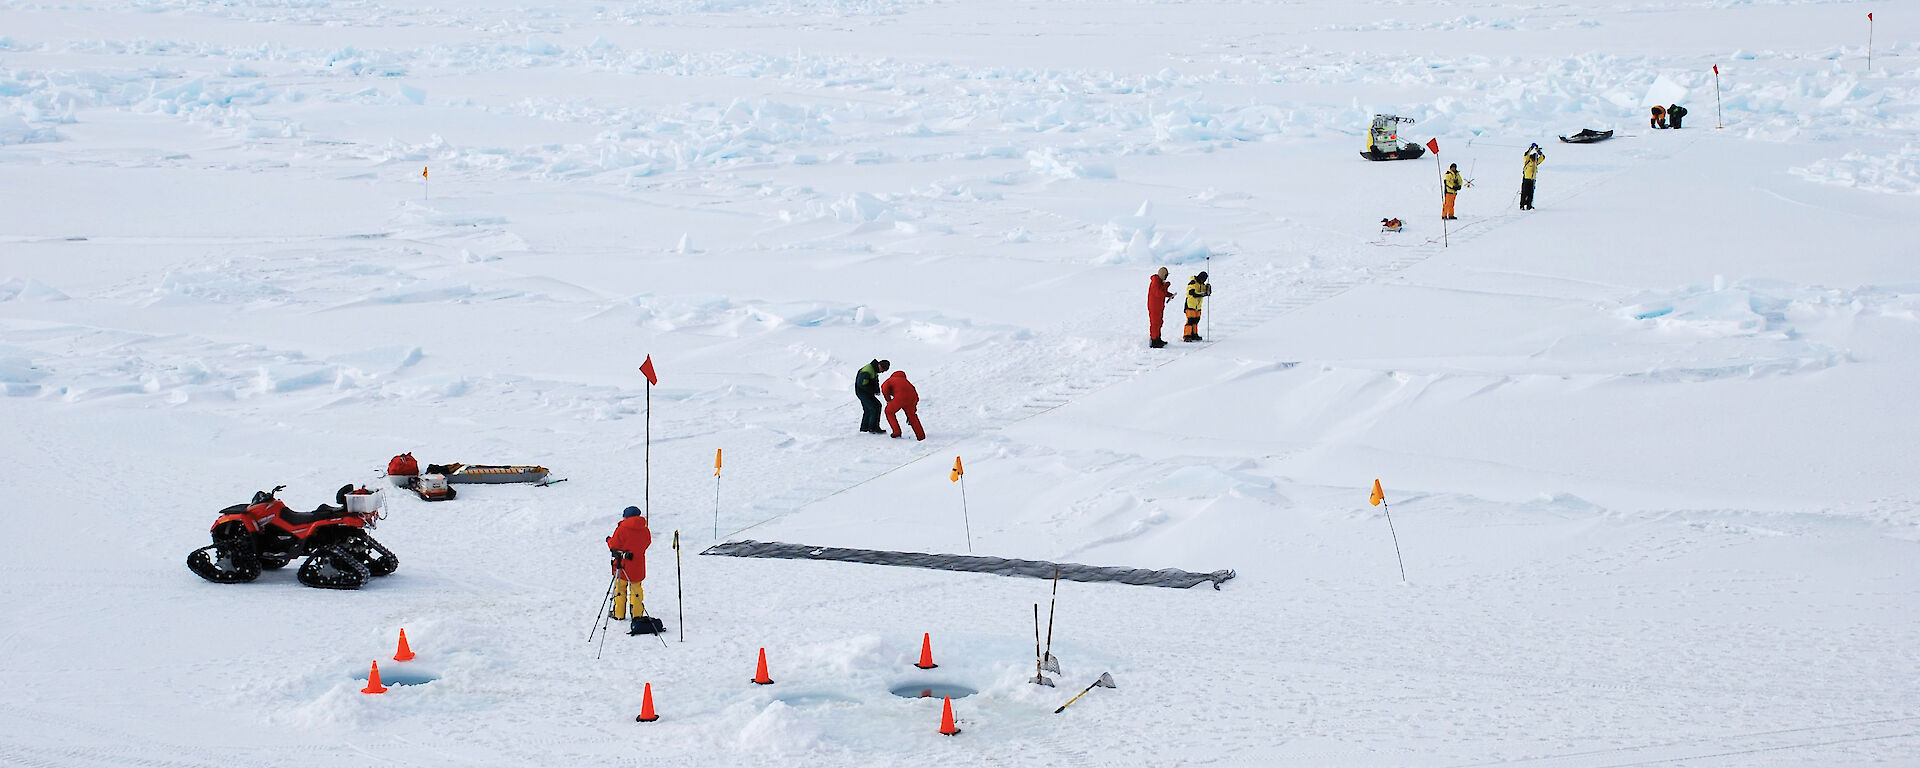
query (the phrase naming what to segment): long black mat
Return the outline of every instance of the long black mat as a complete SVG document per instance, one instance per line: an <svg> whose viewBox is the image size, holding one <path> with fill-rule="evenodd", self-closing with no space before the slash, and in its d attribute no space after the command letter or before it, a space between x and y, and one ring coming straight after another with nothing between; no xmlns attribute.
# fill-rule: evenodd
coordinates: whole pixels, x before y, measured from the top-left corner
<svg viewBox="0 0 1920 768"><path fill-rule="evenodd" d="M1083 582L1105 582L1173 588L1187 588L1210 581L1216 590L1237 574L1232 570L1197 573L1176 569L1153 570L977 556L855 549L745 540L725 542L711 546L700 554L737 557L822 560L986 573L1005 576L1050 579L1057 573L1060 579Z"/></svg>

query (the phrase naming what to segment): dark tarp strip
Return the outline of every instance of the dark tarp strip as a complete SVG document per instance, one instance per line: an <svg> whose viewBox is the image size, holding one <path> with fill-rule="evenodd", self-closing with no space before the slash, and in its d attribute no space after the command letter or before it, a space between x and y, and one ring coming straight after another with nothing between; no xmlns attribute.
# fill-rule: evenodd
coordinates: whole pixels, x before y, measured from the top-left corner
<svg viewBox="0 0 1920 768"><path fill-rule="evenodd" d="M700 554L740 557L822 560L986 573L1012 577L1020 576L1050 580L1057 571L1060 579L1083 582L1114 582L1133 585L1184 588L1211 581L1215 589L1236 575L1231 569L1202 574L1175 569L1152 570L976 556L853 549L746 540L725 542L711 546Z"/></svg>

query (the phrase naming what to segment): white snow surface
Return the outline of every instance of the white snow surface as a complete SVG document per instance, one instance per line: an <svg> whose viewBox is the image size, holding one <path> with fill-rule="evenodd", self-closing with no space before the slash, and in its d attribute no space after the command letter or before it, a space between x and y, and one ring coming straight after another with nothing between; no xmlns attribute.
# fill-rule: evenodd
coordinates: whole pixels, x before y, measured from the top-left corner
<svg viewBox="0 0 1920 768"><path fill-rule="evenodd" d="M1920 766L1920 407L1920 264L1911 229L1920 208L1920 23L1899 3L1691 0L1580 3L805 0L641 0L625 3L0 0L0 412L9 482L0 541L0 765L32 765ZM355 592L305 589L286 568L245 586L205 583L182 565L220 509L274 485L308 509L345 482L379 485L386 458L410 450L424 462L545 463L565 484L470 487L436 505L389 489L377 536L400 556L400 570ZM855 564L701 557L714 541L744 539L1237 573L1222 590L1061 583L1051 642L1059 687L1033 686L1033 614L1052 610L1046 581ZM604 539L628 503L652 509L647 604L670 634L583 643L606 585ZM1357 156L1373 113L1405 115L1476 183L1443 235L1432 161L1368 163ZM855 433L854 370L875 357L909 373L921 393L925 443ZM1181 344L1176 304L1160 351L1144 345L1145 280L1159 266L1214 277L1203 344ZM960 685L958 737L937 735L940 702L888 693L920 682ZM1546 147L1536 211L1516 210L1520 155L1531 141ZM1647 131L1643 101L1687 98L1685 130ZM359 693L372 660L417 684ZM1619 130L1613 141L1576 147L1553 140L1583 128ZM1108 670L1119 685L1053 710ZM922 633L930 633L938 670L914 669ZM634 723L648 682L662 720ZM764 647L775 685L747 684ZM403 626L419 659L389 660ZM650 354L661 379L650 394L636 368ZM1862 15L1879 10L1870 70Z"/></svg>

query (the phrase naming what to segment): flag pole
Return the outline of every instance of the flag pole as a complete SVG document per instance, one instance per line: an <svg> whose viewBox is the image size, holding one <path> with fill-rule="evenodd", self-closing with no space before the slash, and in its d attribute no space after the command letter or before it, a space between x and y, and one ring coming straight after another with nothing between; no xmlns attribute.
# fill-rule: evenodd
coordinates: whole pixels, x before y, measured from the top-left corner
<svg viewBox="0 0 1920 768"><path fill-rule="evenodd" d="M715 471L714 475L716 485L715 495L714 528L714 540L718 542L718 536L717 529L720 506L720 483L722 460L722 449L716 448Z"/></svg>
<svg viewBox="0 0 1920 768"><path fill-rule="evenodd" d="M1396 559L1402 578L1403 584L1407 582L1403 560L1397 539L1397 532L1392 524L1389 505L1387 505L1385 495L1380 480L1376 478L1368 501L1375 506L1381 506L1385 512L1394 544L1396 555Z"/></svg>
<svg viewBox="0 0 1920 768"><path fill-rule="evenodd" d="M1871 73L1871 58L1872 48L1873 26L1873 15L1870 11L1867 15L1869 22L1869 38L1867 46L1867 71Z"/></svg>
<svg viewBox="0 0 1920 768"><path fill-rule="evenodd" d="M645 438L643 488L643 503L650 521L652 517L650 503L650 445L651 395L652 383L650 379L646 391Z"/></svg>
<svg viewBox="0 0 1920 768"><path fill-rule="evenodd" d="M965 488L964 475L961 476L960 482L963 504L963 522L965 526L968 552L972 554L971 544L970 519L967 507Z"/></svg>
<svg viewBox="0 0 1920 768"><path fill-rule="evenodd" d="M971 543L970 520L967 509L964 479L964 469L961 457L957 456L950 474L950 482L956 482L960 484L962 496L963 518L966 527L967 545L969 554L972 554Z"/></svg>
<svg viewBox="0 0 1920 768"><path fill-rule="evenodd" d="M423 200L430 199L430 191L428 171L429 171L429 167L423 167L422 175L423 181Z"/></svg>
<svg viewBox="0 0 1920 768"><path fill-rule="evenodd" d="M1443 248L1449 247L1448 238L1448 225L1445 215L1445 209L1444 204L1446 193L1444 171L1441 165L1439 153L1436 149L1433 153L1436 163L1436 170L1438 175L1442 182L1443 206L1442 205ZM1437 139L1432 142L1437 147Z"/></svg>
<svg viewBox="0 0 1920 768"><path fill-rule="evenodd" d="M1383 498L1382 505L1387 521L1388 521L1396 552L1396 560L1398 564L1403 583L1407 583L1407 579L1404 569L1404 563L1397 540L1397 534L1391 520L1390 507Z"/></svg>

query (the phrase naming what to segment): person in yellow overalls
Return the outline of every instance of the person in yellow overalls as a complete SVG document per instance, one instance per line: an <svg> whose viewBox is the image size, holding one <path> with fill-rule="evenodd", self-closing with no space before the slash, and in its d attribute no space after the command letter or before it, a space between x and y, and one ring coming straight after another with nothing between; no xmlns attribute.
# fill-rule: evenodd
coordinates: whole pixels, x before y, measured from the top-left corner
<svg viewBox="0 0 1920 768"><path fill-rule="evenodd" d="M1454 213L1457 194L1466 186L1459 173L1456 164L1450 164L1443 178L1443 219L1450 220L1458 219Z"/></svg>
<svg viewBox="0 0 1920 768"><path fill-rule="evenodd" d="M1519 203L1521 210L1534 210L1533 202L1538 170L1540 165L1544 162L1544 152L1537 143L1533 143L1523 155L1523 177L1520 194Z"/></svg>
<svg viewBox="0 0 1920 768"><path fill-rule="evenodd" d="M609 615L613 620L628 620L630 615L630 635L658 633L660 625L647 616L644 601L643 581L646 574L646 552L652 541L647 519L639 508L629 505L623 510L622 518L614 533L606 539L612 558L612 609Z"/></svg>
<svg viewBox="0 0 1920 768"><path fill-rule="evenodd" d="M1198 329L1205 297L1210 296L1211 290L1207 273L1202 271L1190 279L1187 288L1185 302L1185 321L1183 341L1194 342L1203 340Z"/></svg>

